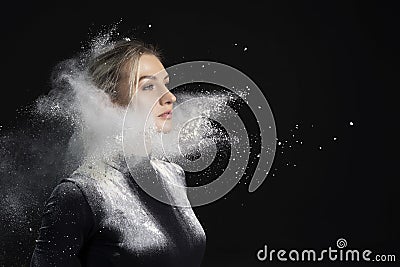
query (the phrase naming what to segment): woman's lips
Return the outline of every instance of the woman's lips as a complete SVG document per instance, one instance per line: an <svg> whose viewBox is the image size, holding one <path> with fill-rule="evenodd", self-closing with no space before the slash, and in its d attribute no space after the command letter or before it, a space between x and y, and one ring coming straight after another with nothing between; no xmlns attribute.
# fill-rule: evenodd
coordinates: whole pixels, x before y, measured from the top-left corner
<svg viewBox="0 0 400 267"><path fill-rule="evenodd" d="M165 112L158 116L158 117L166 119L171 119L172 117L172 111L169 111Z"/></svg>

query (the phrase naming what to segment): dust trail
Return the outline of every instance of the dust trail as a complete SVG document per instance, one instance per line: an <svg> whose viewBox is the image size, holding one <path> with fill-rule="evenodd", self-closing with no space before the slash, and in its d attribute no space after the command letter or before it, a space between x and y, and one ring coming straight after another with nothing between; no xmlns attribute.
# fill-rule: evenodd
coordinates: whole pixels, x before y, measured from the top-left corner
<svg viewBox="0 0 400 267"><path fill-rule="evenodd" d="M68 168L66 162L68 142L71 131L68 127L62 127L59 121L44 120L41 116L29 119L19 126L12 129L5 129L0 136L0 215L1 219L0 224L1 241L0 246L0 262L6 266L13 266L17 263L29 262L30 257L39 226L45 200L60 178L66 175Z"/></svg>

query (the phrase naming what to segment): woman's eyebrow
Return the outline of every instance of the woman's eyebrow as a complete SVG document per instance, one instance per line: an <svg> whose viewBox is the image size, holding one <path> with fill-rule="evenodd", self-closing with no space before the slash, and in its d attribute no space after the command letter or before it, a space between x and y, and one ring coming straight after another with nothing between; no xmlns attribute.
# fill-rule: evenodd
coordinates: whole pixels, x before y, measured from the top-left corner
<svg viewBox="0 0 400 267"><path fill-rule="evenodd" d="M156 77L152 75L144 75L146 76L142 76L139 78L139 82L143 79L149 79L156 80Z"/></svg>
<svg viewBox="0 0 400 267"><path fill-rule="evenodd" d="M157 79L156 76L150 75L143 75L145 76L141 76L139 79L139 83L142 79L150 79L155 80ZM169 77L168 73L164 78L164 80L168 78L169 78Z"/></svg>

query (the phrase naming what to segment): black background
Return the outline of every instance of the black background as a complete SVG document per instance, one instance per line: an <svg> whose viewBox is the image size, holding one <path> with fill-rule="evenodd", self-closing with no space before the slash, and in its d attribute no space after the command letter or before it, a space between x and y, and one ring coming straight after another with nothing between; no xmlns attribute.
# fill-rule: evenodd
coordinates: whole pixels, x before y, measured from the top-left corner
<svg viewBox="0 0 400 267"><path fill-rule="evenodd" d="M241 183L224 198L211 204L194 209L207 234L207 249L202 266L237 266L288 265L256 261L256 252L266 244L272 249L322 249L335 246L337 238L346 238L349 248L369 249L379 254L397 254L399 249L399 188L397 136L398 125L397 94L399 87L395 75L398 29L396 9L382 2L270 1L258 4L245 1L222 4L201 1L180 3L143 1L73 2L55 2L46 4L17 2L2 7L1 62L1 131L17 123L18 110L50 90L50 73L55 64L76 54L93 33L121 20L117 31L136 36L161 48L166 59L165 66L191 60L209 60L227 64L245 73L262 89L274 114L278 138L284 145L278 146L271 172L262 186L253 193L247 193L247 185ZM1 254L3 266L26 266L35 235L31 234L22 241L20 236L12 239L4 226L2 235L8 238ZM337 266L347 265L336 261Z"/></svg>

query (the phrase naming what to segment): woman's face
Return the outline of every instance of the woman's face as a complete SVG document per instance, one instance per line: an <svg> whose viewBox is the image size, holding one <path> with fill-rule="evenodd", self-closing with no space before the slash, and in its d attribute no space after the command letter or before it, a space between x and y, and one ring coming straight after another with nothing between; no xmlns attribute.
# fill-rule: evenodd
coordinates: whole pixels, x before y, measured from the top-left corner
<svg viewBox="0 0 400 267"><path fill-rule="evenodd" d="M169 77L164 67L157 57L153 55L145 54L140 57L139 61L136 85L136 89L132 100L136 110L143 112L145 116L149 116L149 119L152 119L155 127L157 131L167 133L172 129L172 114L173 104L176 100L176 97L168 90L167 85L169 82Z"/></svg>

